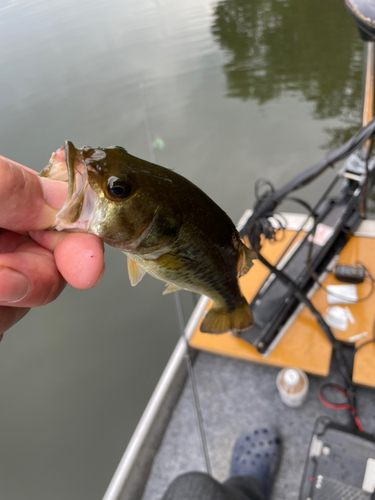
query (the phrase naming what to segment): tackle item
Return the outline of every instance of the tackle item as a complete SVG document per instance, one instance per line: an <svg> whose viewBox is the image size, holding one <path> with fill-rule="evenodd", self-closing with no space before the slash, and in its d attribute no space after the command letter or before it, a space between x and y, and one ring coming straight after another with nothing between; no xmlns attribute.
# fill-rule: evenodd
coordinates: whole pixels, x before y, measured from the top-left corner
<svg viewBox="0 0 375 500"><path fill-rule="evenodd" d="M352 430L344 426L333 423L328 417L320 417L316 423L309 449L300 492L299 500L321 500L325 499L334 500L373 500L375 496L375 437L366 433Z"/></svg>
<svg viewBox="0 0 375 500"><path fill-rule="evenodd" d="M298 407L302 405L307 397L309 384L308 383L308 379L305 373L301 370L294 368L284 368L279 372L276 380L276 384L282 401L289 407Z"/></svg>
<svg viewBox="0 0 375 500"><path fill-rule="evenodd" d="M362 267L356 266L341 265L337 265L334 270L334 275L337 280L350 283L358 284L363 282L365 278L365 271Z"/></svg>

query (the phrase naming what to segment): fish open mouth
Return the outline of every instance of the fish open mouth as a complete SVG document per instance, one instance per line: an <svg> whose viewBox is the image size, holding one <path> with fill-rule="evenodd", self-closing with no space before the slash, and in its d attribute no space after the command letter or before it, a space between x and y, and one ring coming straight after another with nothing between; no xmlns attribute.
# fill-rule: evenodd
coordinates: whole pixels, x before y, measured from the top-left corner
<svg viewBox="0 0 375 500"><path fill-rule="evenodd" d="M69 141L65 141L64 146L52 154L49 164L43 169L39 176L68 183L68 193L64 204L61 210L57 213L55 221L51 228L60 231L65 230L71 232L88 232L92 217L94 216L98 197L91 188L89 184L87 168L81 150L74 147L73 143Z"/></svg>

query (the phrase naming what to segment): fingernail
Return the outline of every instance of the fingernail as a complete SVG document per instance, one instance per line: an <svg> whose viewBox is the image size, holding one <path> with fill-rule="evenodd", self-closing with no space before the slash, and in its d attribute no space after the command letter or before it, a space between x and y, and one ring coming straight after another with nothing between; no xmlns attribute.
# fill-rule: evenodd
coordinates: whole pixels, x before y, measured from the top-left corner
<svg viewBox="0 0 375 500"><path fill-rule="evenodd" d="M23 299L29 292L31 287L30 282L28 278L22 274L9 268L4 267L0 269L0 302L5 303L12 303L17 302Z"/></svg>
<svg viewBox="0 0 375 500"><path fill-rule="evenodd" d="M51 207L56 210L60 210L64 204L67 194L67 184L63 182L59 181L52 180L47 178L39 177L39 180L41 183L45 199L47 204Z"/></svg>

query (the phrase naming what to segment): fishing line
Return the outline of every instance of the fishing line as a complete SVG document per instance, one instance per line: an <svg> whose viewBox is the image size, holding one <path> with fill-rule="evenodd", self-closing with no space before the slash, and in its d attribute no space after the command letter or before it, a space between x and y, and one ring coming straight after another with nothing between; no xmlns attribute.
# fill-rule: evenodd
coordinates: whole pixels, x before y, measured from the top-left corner
<svg viewBox="0 0 375 500"><path fill-rule="evenodd" d="M209 457L208 449L201 408L193 364L188 341L185 335L185 324L182 307L180 292L178 290L174 293L177 312L180 328L180 333L185 345L185 359L192 390L198 426L200 434L202 449L205 461L206 468L209 475L212 475L212 470Z"/></svg>
<svg viewBox="0 0 375 500"><path fill-rule="evenodd" d="M185 335L185 321L184 319L180 292L176 291L174 294L177 313L180 329L180 333L185 345L185 352L184 356L186 364L188 375L192 389L194 405L200 437L203 455L206 467L207 473L212 476L212 470L209 457L206 435L205 433L201 408L192 358L188 341ZM156 154L153 145L153 137L148 110L147 102L144 90L144 86L140 82L139 87L141 104L144 117L145 130L149 149L150 158L153 163L156 163Z"/></svg>
<svg viewBox="0 0 375 500"><path fill-rule="evenodd" d="M149 118L147 102L144 90L144 86L143 83L140 83L139 86L140 97L142 109L144 115L144 119L145 129L149 151L150 158L153 163L156 163L156 156L155 151L153 145L153 136L150 123L150 118Z"/></svg>

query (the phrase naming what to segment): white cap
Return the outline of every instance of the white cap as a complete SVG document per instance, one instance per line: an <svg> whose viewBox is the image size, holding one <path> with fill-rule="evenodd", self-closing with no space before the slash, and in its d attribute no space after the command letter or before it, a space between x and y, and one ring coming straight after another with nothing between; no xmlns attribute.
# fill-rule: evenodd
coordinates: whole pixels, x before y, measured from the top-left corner
<svg viewBox="0 0 375 500"><path fill-rule="evenodd" d="M286 383L290 386L296 386L300 379L300 376L296 369L287 369L284 373L283 380L284 378L285 383Z"/></svg>

